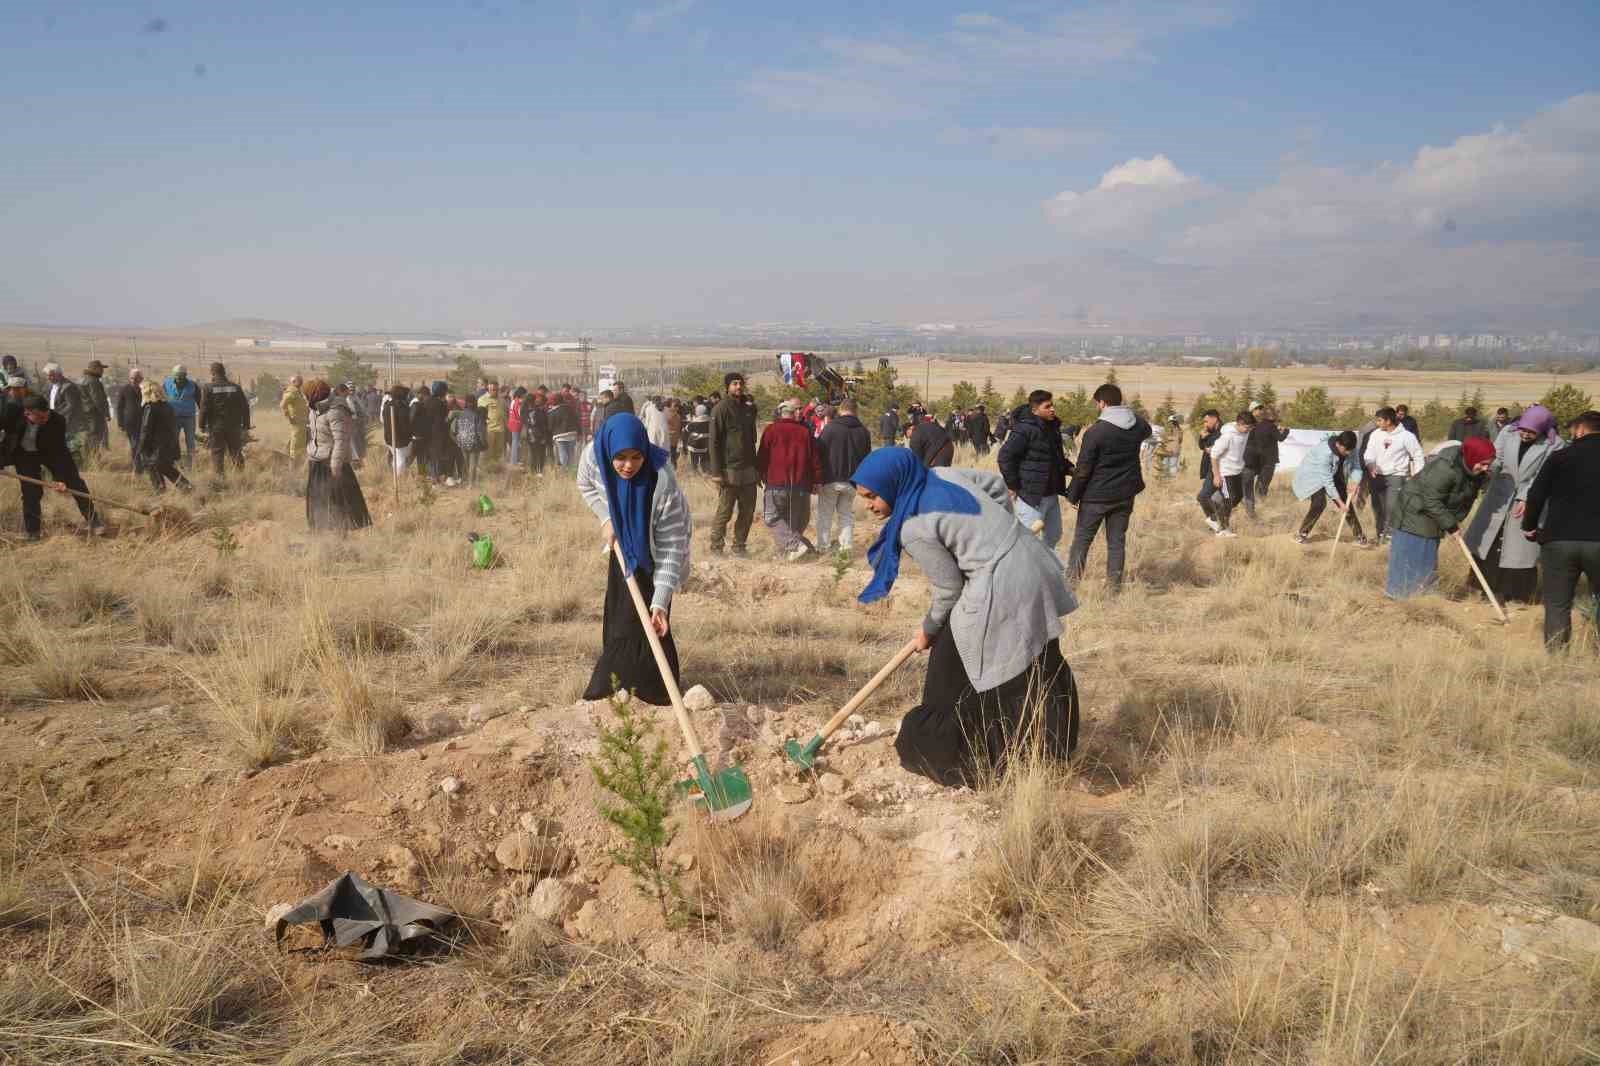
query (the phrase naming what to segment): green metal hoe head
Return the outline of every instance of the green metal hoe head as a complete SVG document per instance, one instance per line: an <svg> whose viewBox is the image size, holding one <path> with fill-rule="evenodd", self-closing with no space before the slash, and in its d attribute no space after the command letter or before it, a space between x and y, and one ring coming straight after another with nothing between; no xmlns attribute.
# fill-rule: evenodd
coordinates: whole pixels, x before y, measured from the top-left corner
<svg viewBox="0 0 1600 1066"><path fill-rule="evenodd" d="M814 768L815 759L825 740L819 733L803 746L796 741L787 741L784 746L785 753L793 764L804 770L810 770Z"/></svg>
<svg viewBox="0 0 1600 1066"><path fill-rule="evenodd" d="M695 777L677 782L676 790L681 794L691 797L697 807L706 811L710 817L722 820L736 819L748 811L754 802L751 783L742 768L735 766L711 772L703 755L692 760Z"/></svg>

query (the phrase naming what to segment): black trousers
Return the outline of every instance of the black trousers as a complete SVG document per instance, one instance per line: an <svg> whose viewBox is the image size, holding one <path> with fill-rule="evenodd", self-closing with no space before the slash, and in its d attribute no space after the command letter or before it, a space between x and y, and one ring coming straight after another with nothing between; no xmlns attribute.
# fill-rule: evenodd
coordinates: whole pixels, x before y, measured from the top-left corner
<svg viewBox="0 0 1600 1066"><path fill-rule="evenodd" d="M139 453L140 449L141 431L138 427L133 429L125 431L130 445L132 469L135 476L143 472L143 464Z"/></svg>
<svg viewBox="0 0 1600 1066"><path fill-rule="evenodd" d="M583 696L585 700L607 699L619 688L627 690L644 702L658 706L670 705L671 700L621 568L614 554L609 559L608 582L603 611L602 650ZM670 628L668 634L659 639L676 684L681 675L674 634ZM634 578L647 605L652 601L655 588L652 571L636 569Z"/></svg>
<svg viewBox="0 0 1600 1066"><path fill-rule="evenodd" d="M244 431L241 426L225 428L213 426L208 430L208 446L211 457L214 474L221 478L225 473L225 458L231 458L236 470L242 471L244 467L243 443Z"/></svg>
<svg viewBox="0 0 1600 1066"><path fill-rule="evenodd" d="M894 743L903 768L950 787L977 784L986 768L1002 774L1012 753L1030 754L1035 742L1044 756L1065 760L1075 747L1079 726L1079 699L1072 672L1062 656L1058 640L1049 640L1030 664L1015 677L981 694L975 691L948 629L937 637L930 654L922 702L904 716Z"/></svg>
<svg viewBox="0 0 1600 1066"><path fill-rule="evenodd" d="M1244 489L1244 483L1249 474L1248 470L1240 474L1223 476L1223 488L1211 499L1215 517L1222 529L1228 529L1232 511L1240 504Z"/></svg>
<svg viewBox="0 0 1600 1066"><path fill-rule="evenodd" d="M1587 575L1591 595L1600 606L1600 541L1552 541L1541 546L1540 561L1544 574L1544 596L1545 610L1544 633L1547 650L1565 648L1570 641L1572 626L1571 617L1580 575ZM1596 612L1596 636L1600 639L1600 610Z"/></svg>
<svg viewBox="0 0 1600 1066"><path fill-rule="evenodd" d="M1078 507L1073 540L1069 552L1067 567L1068 580L1075 584L1082 576L1089 548L1103 523L1106 531L1107 566L1107 581L1113 591L1119 591L1122 584L1126 545L1126 537L1134 505L1134 498L1108 502L1081 502Z"/></svg>
<svg viewBox="0 0 1600 1066"><path fill-rule="evenodd" d="M46 467L54 480L76 492L89 493L87 488L69 451L62 450L55 453L31 453L18 451L15 461L16 473L28 478L42 479ZM42 499L45 489L40 485L20 482L24 531L31 536L38 536L42 527ZM92 526L99 524L99 519L92 502L80 496L72 497L85 521Z"/></svg>
<svg viewBox="0 0 1600 1066"><path fill-rule="evenodd" d="M539 473L543 471L546 465L548 454L548 441L534 441L524 436L522 446L526 460L528 471L535 473Z"/></svg>
<svg viewBox="0 0 1600 1066"><path fill-rule="evenodd" d="M1301 536L1308 536L1326 508L1328 501L1326 490L1320 490L1311 497L1308 512L1299 529ZM1340 499L1348 503L1350 496L1342 468L1335 471L1334 482ZM1353 506L1348 509L1347 520L1351 527L1353 536L1360 539L1364 535L1358 516Z"/></svg>
<svg viewBox="0 0 1600 1066"><path fill-rule="evenodd" d="M155 492L159 494L164 491L165 481L170 480L176 485L186 490L191 486L173 460L153 459L145 458L142 469L149 477Z"/></svg>

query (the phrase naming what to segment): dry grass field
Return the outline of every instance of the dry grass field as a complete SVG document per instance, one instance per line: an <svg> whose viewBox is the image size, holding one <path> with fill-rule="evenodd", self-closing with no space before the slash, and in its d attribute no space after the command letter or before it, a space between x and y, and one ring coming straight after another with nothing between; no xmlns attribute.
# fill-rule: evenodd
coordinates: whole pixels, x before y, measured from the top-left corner
<svg viewBox="0 0 1600 1066"><path fill-rule="evenodd" d="M173 332L57 329L0 326L0 352L13 354L26 366L55 359L75 378L92 355L111 365L136 360L149 373L152 367L164 374L176 363L186 363L192 375L204 380L206 364L216 359L225 363L232 378L248 384L263 371L285 380L295 373L310 375L333 359L333 351L271 350L235 347L231 338ZM627 381L643 390L653 387L662 368L742 362L754 359L771 360L774 352L766 349L597 345L590 357L591 366L615 365ZM579 380L580 356L575 353L525 352L475 352L488 371L507 380L534 384ZM397 353L397 378L408 382L445 376L455 365L454 355L442 356L412 351ZM361 357L387 376L387 357L380 352L361 351ZM377 345L383 338L375 335L362 341Z"/></svg>
<svg viewBox="0 0 1600 1066"><path fill-rule="evenodd" d="M1127 397L1139 396L1153 410L1170 391L1181 411L1186 410L1221 370L1237 387L1248 374L1258 387L1269 379L1281 400L1287 402L1298 389L1321 385L1342 409L1348 401L1360 399L1373 409L1381 396L1419 408L1433 397L1453 405L1464 390L1469 395L1481 388L1489 408L1534 402L1556 384L1572 384L1592 395L1600 395L1600 372L1556 377L1548 374L1489 370L1464 372L1430 373L1407 370L1336 370L1325 367L1291 367L1265 371L1240 368L1147 366L1118 366L1118 379ZM1014 362L994 363L933 359L899 358L894 361L900 379L936 397L948 395L955 383L964 380L981 388L985 379L993 379L995 388L1008 398L1016 388L1045 387L1059 393L1082 387L1091 392L1107 379L1105 366L1079 365L1032 367Z"/></svg>
<svg viewBox="0 0 1600 1066"><path fill-rule="evenodd" d="M1300 510L1280 488L1236 541L1217 541L1201 524L1190 477L1151 486L1134 515L1126 594L1107 597L1097 548L1063 643L1085 700L1082 744L1070 767L1023 761L1007 779L977 790L943 791L898 769L889 734L920 692L920 670L908 667L863 708L870 724L837 737L818 776L793 774L779 751L785 737L803 738L905 640L927 601L911 562L887 605L857 606L873 521L859 508L855 559L841 576L828 561L783 564L758 527L751 561L709 560L703 549L713 495L692 477L696 564L673 613L687 685L706 684L720 704L694 716L715 760L742 762L757 790L752 814L722 826L681 811L669 854L694 908L671 928L614 863L588 765L608 706L576 703L597 650L604 576L592 522L567 477L495 473L484 486L497 510L477 516L464 489L429 494L370 463L362 477L378 526L346 538L307 533L297 474L263 452L224 489L199 473L197 535L153 540L132 515L105 541L73 535L76 512L52 496L43 544L11 546L0 588L11 621L0 643L6 677L0 732L0 1061L23 1063L331 1063L990 1064L1568 1064L1600 1058L1600 655L1588 633L1569 657L1546 657L1533 610L1500 628L1448 553L1439 594L1397 606L1381 599L1382 552L1330 547L1331 515L1305 548L1288 537ZM452 952L386 967L274 946L263 915L319 889L343 869L459 911L465 930ZM548 845L550 885L497 860L496 843L524 828ZM116 458L87 479L113 498L148 503L148 493ZM505 565L474 572L466 536L492 533ZM5 483L0 524L18 529L16 488ZM653 718L675 753L681 744L664 710Z"/></svg>

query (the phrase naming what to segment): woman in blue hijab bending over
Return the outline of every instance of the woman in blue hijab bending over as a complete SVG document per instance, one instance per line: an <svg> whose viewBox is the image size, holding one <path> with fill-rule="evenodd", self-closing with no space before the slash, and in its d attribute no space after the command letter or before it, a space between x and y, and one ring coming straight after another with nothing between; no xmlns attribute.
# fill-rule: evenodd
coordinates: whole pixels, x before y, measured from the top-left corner
<svg viewBox="0 0 1600 1066"><path fill-rule="evenodd" d="M1079 703L1073 676L1060 651L1061 617L1077 608L1058 557L1017 522L1003 481L995 474L956 468L927 469L908 448L888 447L870 453L851 479L868 508L886 521L868 556L876 572L860 599L867 604L887 596L897 579L902 551L910 553L932 586L932 602L914 637L922 650L931 650L922 703L905 716L895 742L903 767L946 785L973 784L986 769L1001 773L1011 755L1039 753L1065 759L1075 746Z"/></svg>
<svg viewBox="0 0 1600 1066"><path fill-rule="evenodd" d="M671 601L689 567L691 520L687 501L673 474L668 452L650 444L644 425L636 416L624 412L608 417L580 459L576 482L583 499L601 522L608 549L613 539L620 543L628 568L651 610L651 624L661 641L676 682L680 667L670 624ZM613 694L613 682L649 704L666 705L670 700L614 552L610 553L603 625L603 648L583 699L604 699Z"/></svg>

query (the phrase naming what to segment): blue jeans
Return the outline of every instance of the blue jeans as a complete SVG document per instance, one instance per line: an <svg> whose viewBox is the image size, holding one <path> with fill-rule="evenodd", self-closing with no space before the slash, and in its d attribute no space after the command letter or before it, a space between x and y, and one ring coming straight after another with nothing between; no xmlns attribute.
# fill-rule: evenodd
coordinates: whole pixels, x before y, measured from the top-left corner
<svg viewBox="0 0 1600 1066"><path fill-rule="evenodd" d="M1052 551L1056 549L1063 535L1063 528L1060 496L1042 496L1036 509L1019 496L1014 501L1014 511L1019 522L1031 533L1034 525L1038 522L1043 521L1042 540Z"/></svg>
<svg viewBox="0 0 1600 1066"><path fill-rule="evenodd" d="M185 464L186 468L192 468L196 436L196 414L176 414L175 418L179 432L184 437L186 451Z"/></svg>
<svg viewBox="0 0 1600 1066"><path fill-rule="evenodd" d="M1386 595L1393 599L1404 599L1427 592L1437 582L1437 565L1440 540L1423 538L1399 529L1392 529L1390 542Z"/></svg>
<svg viewBox="0 0 1600 1066"><path fill-rule="evenodd" d="M556 440L555 444L558 466L566 468L573 466L577 442L573 440Z"/></svg>
<svg viewBox="0 0 1600 1066"><path fill-rule="evenodd" d="M520 431L510 433L510 463L515 466L521 464L522 435Z"/></svg>

